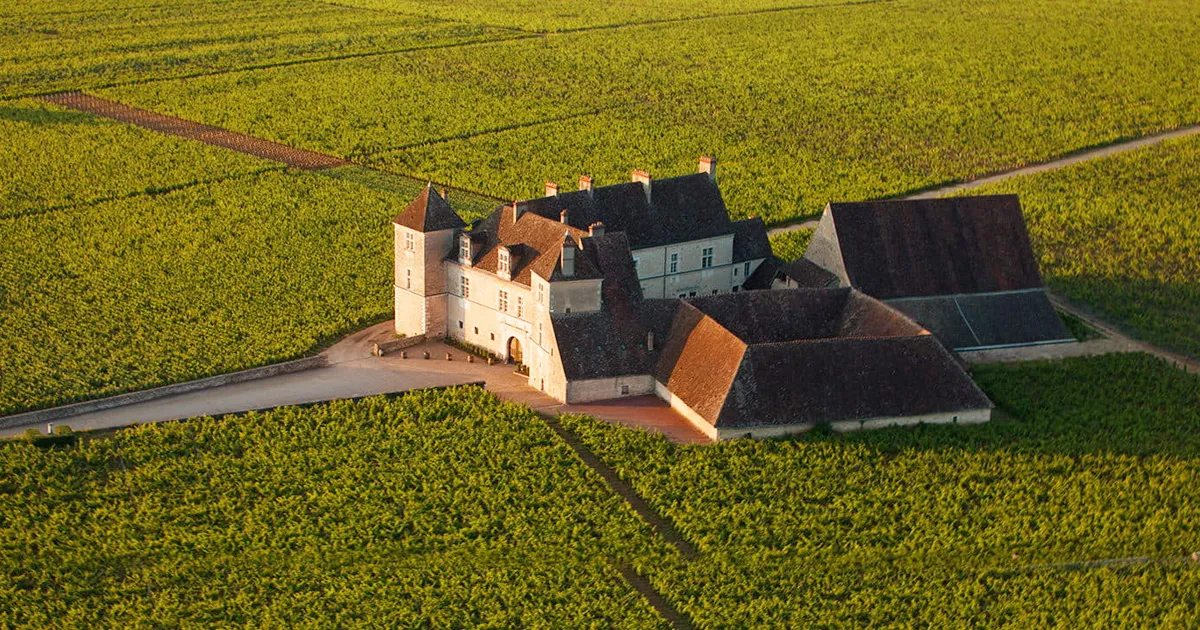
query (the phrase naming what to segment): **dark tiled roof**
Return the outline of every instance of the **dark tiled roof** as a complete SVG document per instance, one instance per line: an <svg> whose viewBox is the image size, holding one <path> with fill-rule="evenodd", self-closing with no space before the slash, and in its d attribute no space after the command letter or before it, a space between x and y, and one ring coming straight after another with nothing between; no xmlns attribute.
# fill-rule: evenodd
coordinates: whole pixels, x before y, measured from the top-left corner
<svg viewBox="0 0 1200 630"><path fill-rule="evenodd" d="M395 218L393 222L420 232L428 232L461 228L466 225L462 220L453 210L446 200L437 193L431 184L427 184L421 194L411 202L400 215Z"/></svg>
<svg viewBox="0 0 1200 630"><path fill-rule="evenodd" d="M686 300L678 310L653 376L700 415L719 428L793 424L838 420L954 411L990 407L990 403L936 338L898 311L858 291L847 289L760 291Z"/></svg>
<svg viewBox="0 0 1200 630"><path fill-rule="evenodd" d="M583 230L596 221L604 223L607 231L627 233L631 249L641 249L734 233L734 226L716 183L706 174L699 173L650 181L651 197L648 202L642 183L632 182L594 188L591 192L576 191L520 202L521 210L558 221L562 210L567 210L567 223L573 227ZM748 242L747 251L753 252L760 244ZM742 228L748 231L753 227L748 224Z"/></svg>
<svg viewBox="0 0 1200 630"><path fill-rule="evenodd" d="M582 380L651 373L668 333L673 316L681 303L677 300L646 300L638 303L633 310L604 310L588 313L553 314L551 320L558 347L558 354L568 380ZM655 347L651 350L647 345L648 333L653 333Z"/></svg>
<svg viewBox="0 0 1200 630"><path fill-rule="evenodd" d="M800 258L783 266L782 272L800 287L805 288L825 288L838 286L838 277L829 271L804 258Z"/></svg>
<svg viewBox="0 0 1200 630"><path fill-rule="evenodd" d="M905 313L937 335L946 345L957 350L1012 345L1020 345L1075 340L1055 312L1044 291L1035 289L1015 292L985 293L927 298L917 298L890 300L888 304Z"/></svg>
<svg viewBox="0 0 1200 630"><path fill-rule="evenodd" d="M836 339L755 345L747 349L714 423L717 428L776 426L883 417L908 416L991 408L991 403L939 342L929 335L922 337L907 337L880 339Z"/></svg>
<svg viewBox="0 0 1200 630"><path fill-rule="evenodd" d="M757 216L731 223L734 231L733 254L733 262L738 263L769 258L773 256L765 225L762 219Z"/></svg>
<svg viewBox="0 0 1200 630"><path fill-rule="evenodd" d="M741 286L742 290L767 290L772 288L774 280L777 278L782 270L782 262L778 257L771 255L764 260L752 273L749 277L746 278Z"/></svg>
<svg viewBox="0 0 1200 630"><path fill-rule="evenodd" d="M879 299L1015 290L1041 287L1042 283L1023 218L1018 198L1014 194L936 199L842 203L832 203L822 221L832 221L836 231L837 247L851 285ZM813 238L821 238L819 228Z"/></svg>

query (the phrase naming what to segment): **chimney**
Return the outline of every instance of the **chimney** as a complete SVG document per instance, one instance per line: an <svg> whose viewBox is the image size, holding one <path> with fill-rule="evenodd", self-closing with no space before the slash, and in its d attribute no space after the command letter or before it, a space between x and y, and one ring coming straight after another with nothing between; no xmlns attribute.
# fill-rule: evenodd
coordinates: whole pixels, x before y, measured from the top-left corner
<svg viewBox="0 0 1200 630"><path fill-rule="evenodd" d="M647 331L647 340L646 345L649 352L654 352L654 335L653 331Z"/></svg>
<svg viewBox="0 0 1200 630"><path fill-rule="evenodd" d="M444 200L447 199L448 190L445 186L440 189L440 195Z"/></svg>
<svg viewBox="0 0 1200 630"><path fill-rule="evenodd" d="M595 237L604 236L605 232L605 227L604 223L599 221L592 223L589 227L589 235Z"/></svg>
<svg viewBox="0 0 1200 630"><path fill-rule="evenodd" d="M586 191L590 193L593 189L593 180L591 176L585 175L581 175L579 178L579 190Z"/></svg>
<svg viewBox="0 0 1200 630"><path fill-rule="evenodd" d="M576 249L575 242L568 233L564 237L561 254L561 263L562 273L564 277L570 278L575 275L575 257Z"/></svg>
<svg viewBox="0 0 1200 630"><path fill-rule="evenodd" d="M709 156L703 156L699 158L698 169L698 173L706 173L710 179L715 181L716 171L716 159Z"/></svg>
<svg viewBox="0 0 1200 630"><path fill-rule="evenodd" d="M557 184L548 180L545 184L545 196L549 197L552 196L557 196L559 193L559 188Z"/></svg>
<svg viewBox="0 0 1200 630"><path fill-rule="evenodd" d="M568 209L563 209L560 213L560 222L565 225L568 224L569 213Z"/></svg>
<svg viewBox="0 0 1200 630"><path fill-rule="evenodd" d="M523 211L520 207L518 202L514 201L511 206L512 210L512 219L514 224L518 220Z"/></svg>
<svg viewBox="0 0 1200 630"><path fill-rule="evenodd" d="M651 193L651 177L649 173L643 170L636 169L632 171L631 181L641 183L644 189L645 195L648 203L650 201Z"/></svg>

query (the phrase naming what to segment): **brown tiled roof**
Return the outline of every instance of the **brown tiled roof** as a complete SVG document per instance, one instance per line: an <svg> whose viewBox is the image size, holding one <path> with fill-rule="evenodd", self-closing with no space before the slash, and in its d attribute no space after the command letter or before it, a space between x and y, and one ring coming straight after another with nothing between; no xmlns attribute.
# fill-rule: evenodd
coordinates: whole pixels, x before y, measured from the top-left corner
<svg viewBox="0 0 1200 630"><path fill-rule="evenodd" d="M510 247L520 246L522 256L511 270L513 281L526 286L530 285L532 272L551 281L565 280L561 272L560 258L562 245L566 236L570 236L576 244L577 249L581 249L581 240L588 237L587 232L532 213L524 212L514 222L511 205L496 210L488 217L479 223L470 234L483 240L482 250L473 265L477 268L494 273L498 271L498 248L502 245ZM576 252L575 273L569 280L599 279L603 276L591 259Z"/></svg>
<svg viewBox="0 0 1200 630"><path fill-rule="evenodd" d="M462 220L453 210L446 200L439 195L430 183L425 188L392 222L420 232L428 232L460 228L466 225Z"/></svg>
<svg viewBox="0 0 1200 630"><path fill-rule="evenodd" d="M1016 195L995 195L957 198L841 203L831 203L822 221L832 221L836 232L836 245L851 285L879 299L1002 291L1042 287L1042 282ZM818 228L813 240L821 238L822 231Z"/></svg>
<svg viewBox="0 0 1200 630"><path fill-rule="evenodd" d="M990 407L990 403L935 337L894 309L862 293L847 289L759 291L686 300L676 313L671 331L653 376L700 415L719 428L787 424L952 411Z"/></svg>

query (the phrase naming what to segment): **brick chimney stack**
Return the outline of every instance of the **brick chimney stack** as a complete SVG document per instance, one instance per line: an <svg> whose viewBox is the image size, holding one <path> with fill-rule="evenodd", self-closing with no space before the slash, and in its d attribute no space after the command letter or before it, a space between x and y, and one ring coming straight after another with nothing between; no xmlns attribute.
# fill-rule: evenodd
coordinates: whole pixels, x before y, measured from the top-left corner
<svg viewBox="0 0 1200 630"><path fill-rule="evenodd" d="M641 183L644 189L647 201L649 203L651 196L651 176L648 172L638 169L632 170L631 181Z"/></svg>
<svg viewBox="0 0 1200 630"><path fill-rule="evenodd" d="M512 210L512 215L511 213L513 223L515 223L519 218L523 211L520 207L518 202L514 201L511 206Z"/></svg>
<svg viewBox="0 0 1200 630"><path fill-rule="evenodd" d="M569 209L563 209L560 213L560 222L565 225L570 224L568 223L569 215Z"/></svg>
<svg viewBox="0 0 1200 630"><path fill-rule="evenodd" d="M581 175L579 178L579 190L586 191L590 193L593 189L593 180L591 176L585 175Z"/></svg>
<svg viewBox="0 0 1200 630"><path fill-rule="evenodd" d="M605 232L605 223L597 221L589 225L589 235L595 237L604 236Z"/></svg>
<svg viewBox="0 0 1200 630"><path fill-rule="evenodd" d="M556 183L549 181L545 182L545 196L549 197L552 196L557 196L559 193L559 187Z"/></svg>
<svg viewBox="0 0 1200 630"><path fill-rule="evenodd" d="M698 169L698 173L706 173L710 179L715 180L716 174L716 159L709 156L703 156L699 158Z"/></svg>

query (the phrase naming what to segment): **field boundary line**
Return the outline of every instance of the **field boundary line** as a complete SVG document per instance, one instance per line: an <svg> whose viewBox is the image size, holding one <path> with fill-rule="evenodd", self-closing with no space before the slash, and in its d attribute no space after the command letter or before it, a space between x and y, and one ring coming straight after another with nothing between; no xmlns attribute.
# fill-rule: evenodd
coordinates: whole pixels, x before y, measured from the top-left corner
<svg viewBox="0 0 1200 630"><path fill-rule="evenodd" d="M74 91L91 90L100 90L170 81L185 80L243 72L248 72L300 65L391 55L400 55L417 52L477 45L482 45L542 37L540 34L512 34L489 38L393 49L331 55L320 57L294 59L222 69L202 71L159 77L150 77L90 85L73 90L34 91L10 95L0 96L0 101L6 101L27 98L41 98Z"/></svg>
<svg viewBox="0 0 1200 630"><path fill-rule="evenodd" d="M100 197L69 204L65 204L4 214L0 214L0 221L48 214L56 212L69 211L92 207L111 202L147 196L152 197L189 189L199 186L251 178L268 173L279 173L285 170L285 166L271 166L246 172L224 175L216 177L166 185L160 187L126 193Z"/></svg>
<svg viewBox="0 0 1200 630"><path fill-rule="evenodd" d="M1189 556L1161 558L1146 556L1093 560L1032 565L1023 568L1024 571L1049 570L1087 570L1114 566L1119 567L1143 564L1158 564L1191 563L1200 562L1200 551Z"/></svg>
<svg viewBox="0 0 1200 630"><path fill-rule="evenodd" d="M677 549L686 560L693 560L699 557L699 553L693 545L677 531L672 523L657 513L636 491L633 487L598 457L572 432L564 427L555 417L538 412L545 424L567 444L586 465L601 476L603 481L667 542Z"/></svg>
<svg viewBox="0 0 1200 630"><path fill-rule="evenodd" d="M674 18L659 18L638 22L619 23L587 26L557 30L532 32L547 36L564 35L606 30L610 30L705 20L714 20L798 11L809 11L896 3L899 0L849 0L843 2L823 4L803 4L757 9L747 11L702 15L687 16Z"/></svg>
<svg viewBox="0 0 1200 630"><path fill-rule="evenodd" d="M1047 295L1055 308L1068 313L1076 317L1092 328L1109 338L1129 346L1134 349L1160 358L1188 373L1200 375L1200 360L1155 345L1135 338L1124 332L1120 327L1105 320L1091 310L1076 305L1060 295L1047 290Z"/></svg>
<svg viewBox="0 0 1200 630"><path fill-rule="evenodd" d="M681 613L665 600L649 581L629 565L622 563L611 563L627 585L643 597L656 612L673 628L680 630L691 630L693 626L687 616Z"/></svg>

